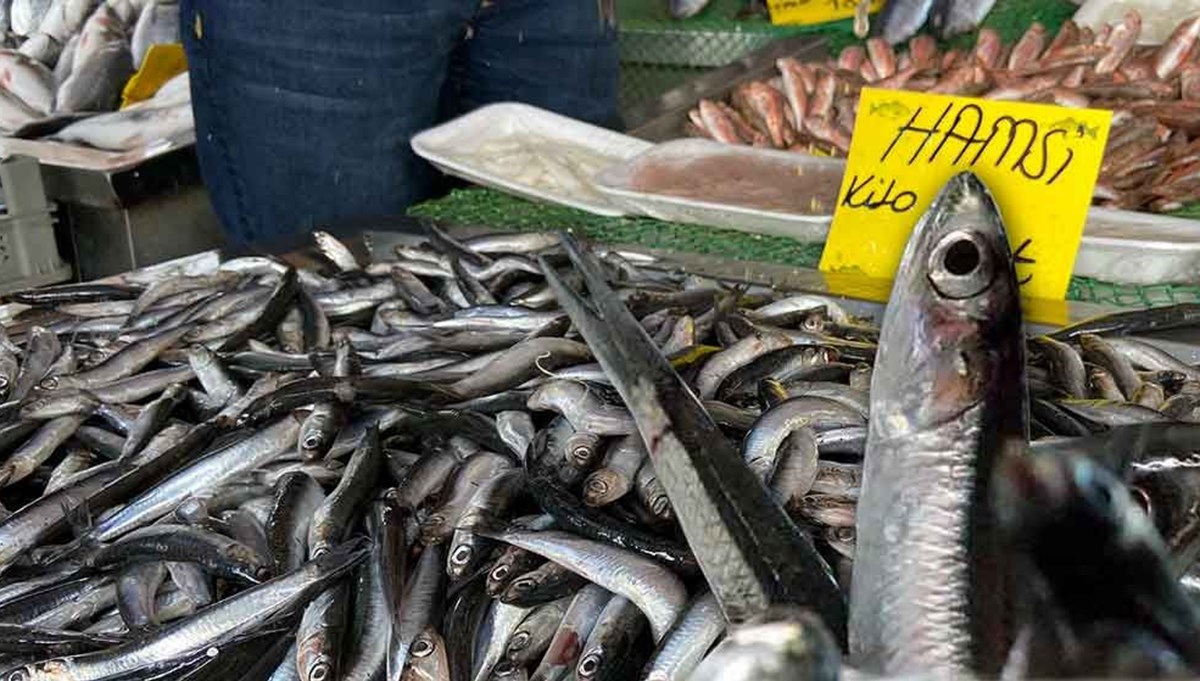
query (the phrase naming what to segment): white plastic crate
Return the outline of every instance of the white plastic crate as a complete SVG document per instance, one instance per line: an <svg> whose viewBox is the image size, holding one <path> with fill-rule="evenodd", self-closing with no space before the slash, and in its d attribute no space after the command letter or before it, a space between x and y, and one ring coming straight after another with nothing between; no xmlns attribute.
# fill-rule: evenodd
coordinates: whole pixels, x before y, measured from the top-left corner
<svg viewBox="0 0 1200 681"><path fill-rule="evenodd" d="M60 256L55 238L52 207L46 199L38 162L31 157L13 156L0 162L0 190L4 195L5 211L0 217L0 293L61 282L72 278L73 270Z"/></svg>

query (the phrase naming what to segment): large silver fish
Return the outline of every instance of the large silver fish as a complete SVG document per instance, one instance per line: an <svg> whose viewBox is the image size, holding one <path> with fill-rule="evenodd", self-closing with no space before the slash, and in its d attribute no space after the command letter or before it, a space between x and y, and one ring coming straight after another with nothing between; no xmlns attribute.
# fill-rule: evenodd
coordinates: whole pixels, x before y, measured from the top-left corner
<svg viewBox="0 0 1200 681"><path fill-rule="evenodd" d="M851 596L850 635L852 661L865 670L896 674L932 671L957 674L998 672L1010 641L1007 576L987 507L991 470L1011 449L1022 447L1027 437L1025 350L1017 283L1004 227L991 195L975 176L961 173L950 181L915 227L897 272L892 298L884 317L872 384L870 422L856 525L857 539Z"/></svg>

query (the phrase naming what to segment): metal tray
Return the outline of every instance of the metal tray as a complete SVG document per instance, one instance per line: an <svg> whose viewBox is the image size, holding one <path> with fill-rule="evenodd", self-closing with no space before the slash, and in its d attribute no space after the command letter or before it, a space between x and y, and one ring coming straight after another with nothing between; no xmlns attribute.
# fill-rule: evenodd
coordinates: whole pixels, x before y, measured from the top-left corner
<svg viewBox="0 0 1200 681"><path fill-rule="evenodd" d="M1073 270L1075 274L1120 283L1146 285L1169 283L1200 283L1200 221L1141 212L1113 210L1094 207L1089 210L1088 220Z"/></svg>

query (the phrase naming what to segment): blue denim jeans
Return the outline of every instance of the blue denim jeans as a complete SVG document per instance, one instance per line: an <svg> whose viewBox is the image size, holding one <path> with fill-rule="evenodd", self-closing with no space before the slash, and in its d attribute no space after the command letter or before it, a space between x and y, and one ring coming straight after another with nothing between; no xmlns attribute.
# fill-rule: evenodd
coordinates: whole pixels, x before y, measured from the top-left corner
<svg viewBox="0 0 1200 681"><path fill-rule="evenodd" d="M610 0L340 0L182 0L182 28L189 61L200 165L217 214L237 245L279 243L328 223L402 213L407 206L430 196L438 184L437 171L410 152L409 141L415 133L484 104L500 101L522 101L604 126L616 126L617 58Z"/></svg>

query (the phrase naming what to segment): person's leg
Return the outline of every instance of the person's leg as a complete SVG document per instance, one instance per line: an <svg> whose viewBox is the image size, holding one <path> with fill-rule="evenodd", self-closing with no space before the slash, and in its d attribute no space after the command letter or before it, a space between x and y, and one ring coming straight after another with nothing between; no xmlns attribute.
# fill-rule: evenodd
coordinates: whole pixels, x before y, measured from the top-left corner
<svg viewBox="0 0 1200 681"><path fill-rule="evenodd" d="M465 110L500 101L520 101L600 125L617 128L618 61L613 0L486 0L472 22L471 36L460 48L466 56L458 81L460 89L459 105Z"/></svg>
<svg viewBox="0 0 1200 681"><path fill-rule="evenodd" d="M182 28L190 66L200 162L216 210L232 239L252 243L275 243L331 221L359 216L396 214L427 195L435 172L409 150L410 136L437 122L438 98L449 58L479 0L345 0L333 3L301 0L183 0Z"/></svg>

